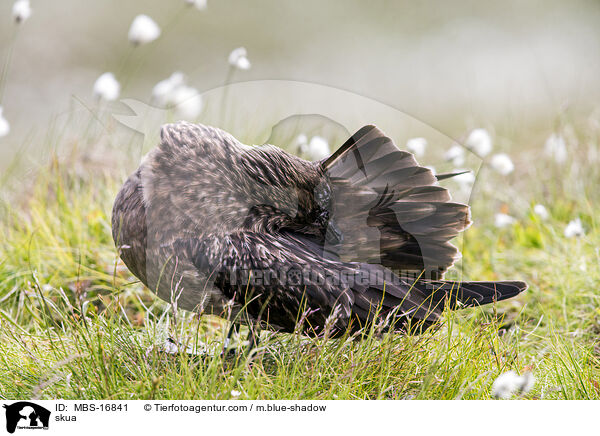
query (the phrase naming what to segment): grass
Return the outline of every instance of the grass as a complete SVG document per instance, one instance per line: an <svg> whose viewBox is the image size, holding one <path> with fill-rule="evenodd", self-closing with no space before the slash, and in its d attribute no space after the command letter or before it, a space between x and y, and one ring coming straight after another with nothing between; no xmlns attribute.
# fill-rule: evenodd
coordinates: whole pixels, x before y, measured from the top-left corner
<svg viewBox="0 0 600 436"><path fill-rule="evenodd" d="M600 399L600 313L598 231L594 217L600 213L595 192L586 190L600 181L593 161L568 162L569 171L557 167L550 172L522 172L526 166L517 165L517 172L499 193L497 176L487 171L479 177L473 199L473 212L476 222L462 242L464 261L451 275L474 279L525 278L531 288L520 297L491 306L446 313L438 325L420 335L384 334L381 338L369 330L354 338L330 339L264 333L258 353L221 357L217 351L199 357L160 351L167 335L193 346L205 345L219 351L227 327L221 319L181 313L174 317L170 307L137 282L120 262L110 234L110 211L123 174L103 166L87 166L85 172L78 171L79 153L73 152L68 160L55 158L39 169L20 195L4 197L0 232L0 399L87 399L232 399L488 399L494 378L507 370L533 371L537 384L525 399ZM507 208L501 196L505 194L519 211L517 224L500 230L491 225L494 208ZM562 235L565 224L580 215L588 232L584 238L567 239ZM552 216L545 222L531 212L533 198L543 198ZM526 163L533 150L514 157ZM579 184L580 174L588 174L585 186Z"/></svg>

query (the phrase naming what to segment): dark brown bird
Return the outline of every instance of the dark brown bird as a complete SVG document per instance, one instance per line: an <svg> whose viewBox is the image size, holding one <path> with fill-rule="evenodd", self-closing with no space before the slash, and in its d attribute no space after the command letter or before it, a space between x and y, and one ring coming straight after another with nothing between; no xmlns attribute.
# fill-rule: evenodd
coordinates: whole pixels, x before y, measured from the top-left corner
<svg viewBox="0 0 600 436"><path fill-rule="evenodd" d="M528 287L521 281L475 282L443 281L443 275L460 254L449 241L471 224L469 206L451 202L449 192L438 184L434 173L418 165L412 154L401 150L375 126L364 126L327 159L319 162L308 162L271 145L248 147L221 129L181 122L162 127L161 141L125 183L115 200L112 219L113 237L123 260L133 274L163 299L183 309L218 314L233 319L258 320L274 329L295 332L299 321L303 332L319 335L325 328L339 332L358 329L377 319L398 322L395 326L418 321L428 325L437 320L445 306L452 309L485 304L513 297Z"/></svg>

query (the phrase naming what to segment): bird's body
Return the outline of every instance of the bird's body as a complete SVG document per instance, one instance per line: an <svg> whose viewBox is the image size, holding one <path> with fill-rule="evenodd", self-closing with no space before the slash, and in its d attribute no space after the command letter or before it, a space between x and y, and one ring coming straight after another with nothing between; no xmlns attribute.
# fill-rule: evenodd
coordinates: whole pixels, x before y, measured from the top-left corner
<svg viewBox="0 0 600 436"><path fill-rule="evenodd" d="M450 306L481 304L514 296L527 287L523 282L481 282L459 283L442 281L443 273L454 261L459 251L448 242L470 223L468 206L452 203L446 190L440 187L430 170L418 166L412 155L401 151L374 126L365 126L328 159L310 163L273 146L249 147L219 129L184 122L163 126L160 146L151 152L119 192L113 210L113 236L124 261L135 276L164 299L182 308L234 317L239 313L282 331L294 331L300 321L302 330L317 334L328 326L337 331L364 326L376 317L435 322L446 303Z"/></svg>

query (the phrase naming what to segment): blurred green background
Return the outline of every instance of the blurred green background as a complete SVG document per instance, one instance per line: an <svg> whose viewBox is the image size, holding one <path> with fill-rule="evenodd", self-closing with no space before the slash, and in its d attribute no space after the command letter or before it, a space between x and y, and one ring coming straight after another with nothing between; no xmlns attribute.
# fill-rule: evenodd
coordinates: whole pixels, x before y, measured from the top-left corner
<svg viewBox="0 0 600 436"><path fill-rule="evenodd" d="M481 124L523 126L551 131L561 110L592 113L600 97L600 3L596 1L412 2L374 1L305 1L301 2L208 0L207 10L199 11L179 0L126 1L32 0L33 16L16 30L10 14L12 1L0 2L0 60L5 60L14 38L14 47L2 103L4 114L11 124L12 134L0 139L4 156L25 140L35 142L35 136L43 138L52 117L69 109L75 95L91 105L94 79L107 70L118 74L126 66L128 73L121 96L148 101L154 84L177 70L185 72L190 83L202 92L223 85L228 68L227 55L234 47L245 46L253 68L234 74L233 81L268 79L296 80L341 88L400 109L452 137L460 137L466 129ZM133 50L126 38L132 19L141 12L150 16L161 26L163 33L157 41ZM277 96L263 95L264 105ZM540 146L547 133L537 141Z"/></svg>

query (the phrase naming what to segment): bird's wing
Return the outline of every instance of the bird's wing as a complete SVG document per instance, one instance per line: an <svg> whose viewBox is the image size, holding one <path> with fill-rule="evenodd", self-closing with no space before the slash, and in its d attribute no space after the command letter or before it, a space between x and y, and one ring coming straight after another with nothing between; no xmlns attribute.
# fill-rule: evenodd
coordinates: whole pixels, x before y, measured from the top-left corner
<svg viewBox="0 0 600 436"><path fill-rule="evenodd" d="M470 224L470 214L468 205L452 203L448 191L437 184L436 176L428 169L419 166L412 154L398 149L391 139L376 127L369 125L360 129L330 157L321 163L332 184L334 201L333 210L334 219L344 238L343 242L337 249L342 259L381 264L398 272L413 274L424 271L424 278L439 280L459 255L458 250L449 241Z"/></svg>
<svg viewBox="0 0 600 436"><path fill-rule="evenodd" d="M206 236L202 239L179 239L166 248L174 253L176 257L183 257L193 264L201 275L211 278L211 284L221 290L226 297L245 307L247 312L254 318L259 318L270 325L286 331L294 331L298 322L304 317L303 329L319 334L327 325L344 332L351 319L355 321L354 327L359 327L372 320L377 310L393 312L399 317L433 321L440 315L444 303L427 290L421 290L399 279L380 265L346 263L323 258L319 254L319 247L302 235L294 233L272 235L252 232L238 232L224 235Z"/></svg>
<svg viewBox="0 0 600 436"><path fill-rule="evenodd" d="M323 326L327 318L334 310L338 311L339 320L342 324L350 318L353 296L348 286L343 282L337 283L325 280L328 274L337 275L335 262L324 260L297 241L284 235L271 235L253 232L234 232L229 234L213 235L206 235L201 239L188 238L175 241L168 249L174 253L187 259L197 268L200 274L211 278L212 284L221 290L226 297L247 308L247 312L254 317L287 331L293 331L297 321L303 313L307 313L308 321L317 326Z"/></svg>

